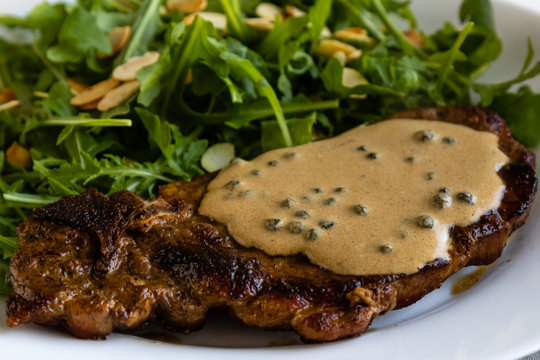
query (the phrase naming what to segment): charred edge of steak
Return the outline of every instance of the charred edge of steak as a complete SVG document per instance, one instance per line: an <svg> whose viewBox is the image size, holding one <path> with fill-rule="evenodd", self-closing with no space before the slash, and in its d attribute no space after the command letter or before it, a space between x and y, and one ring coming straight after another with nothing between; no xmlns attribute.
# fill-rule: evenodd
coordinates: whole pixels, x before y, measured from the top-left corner
<svg viewBox="0 0 540 360"><path fill-rule="evenodd" d="M411 110L395 114L390 118L419 118L451 122L498 134L500 149L510 157L510 163L498 172L506 185L506 192L499 209L486 214L476 223L464 228L456 227L451 230L452 245L450 261L436 261L425 266L416 275L344 276L332 273L312 264L303 256L271 257L258 250L245 248L236 243L227 232L225 226L198 215L196 209L214 175L201 176L188 183L178 182L161 187L159 199L145 201L126 191L106 198L93 189L80 196L68 197L35 212L34 216L19 226L20 244L11 263L12 293L8 299L8 325L13 326L27 322L64 326L78 337L99 338L113 331L134 329L152 321L162 321L167 327L185 331L200 328L210 308L223 308L246 324L271 329L294 329L307 341L326 341L358 335L364 332L375 316L386 311L411 304L441 285L444 280L464 266L489 263L500 255L510 233L523 224L531 206L537 186L533 153L512 139L508 127L496 114L479 108L467 106L451 106L443 108Z"/></svg>

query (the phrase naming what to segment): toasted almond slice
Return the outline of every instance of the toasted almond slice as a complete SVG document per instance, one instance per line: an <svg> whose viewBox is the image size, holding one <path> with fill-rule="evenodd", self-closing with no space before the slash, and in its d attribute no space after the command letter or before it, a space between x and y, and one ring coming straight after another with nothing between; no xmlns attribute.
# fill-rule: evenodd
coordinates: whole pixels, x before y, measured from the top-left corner
<svg viewBox="0 0 540 360"><path fill-rule="evenodd" d="M275 20L276 16L280 16L278 17L282 20L284 20L284 15L282 9L276 5L271 3L263 2L258 5L255 9L255 14L261 18L263 18L272 22Z"/></svg>
<svg viewBox="0 0 540 360"><path fill-rule="evenodd" d="M166 6L167 10L172 11L181 11L187 13L192 13L205 10L207 6L207 0L167 0Z"/></svg>
<svg viewBox="0 0 540 360"><path fill-rule="evenodd" d="M331 57L338 59L342 65L346 65L345 64L347 61L347 55L342 51L337 51L333 53Z"/></svg>
<svg viewBox="0 0 540 360"><path fill-rule="evenodd" d="M35 97L43 99L45 99L49 97L49 94L47 92L39 91L34 91L33 93Z"/></svg>
<svg viewBox="0 0 540 360"><path fill-rule="evenodd" d="M350 62L361 57L363 53L362 50L358 49L350 53L346 56L346 62Z"/></svg>
<svg viewBox="0 0 540 360"><path fill-rule="evenodd" d="M332 37L332 33L328 27L324 27L321 32L320 35L320 36L324 38L328 38Z"/></svg>
<svg viewBox="0 0 540 360"><path fill-rule="evenodd" d="M272 30L274 26L273 22L268 20L269 19L261 18L244 18L244 23L250 27L259 31L268 31Z"/></svg>
<svg viewBox="0 0 540 360"><path fill-rule="evenodd" d="M67 80L67 82L73 95L77 95L89 87L88 85L77 80L75 79L71 78Z"/></svg>
<svg viewBox="0 0 540 360"><path fill-rule="evenodd" d="M351 41L366 44L370 46L375 45L375 40L367 35L367 31L359 27L352 27L337 31L332 35L337 39L343 41Z"/></svg>
<svg viewBox="0 0 540 360"><path fill-rule="evenodd" d="M121 50L122 50L127 43L131 34L131 26L125 26L123 27L116 27L111 29L108 33L108 38L111 45L112 50L110 54L99 52L98 55L99 58L104 58L111 57L117 54Z"/></svg>
<svg viewBox="0 0 540 360"><path fill-rule="evenodd" d="M225 30L227 26L227 19L225 15L221 13L213 12L198 12L189 15L184 18L184 21L188 26L191 25L195 18L195 16L199 16L203 19L212 23L216 29Z"/></svg>
<svg viewBox="0 0 540 360"><path fill-rule="evenodd" d="M136 72L145 67L153 64L157 62L159 57L159 53L155 51L151 51L153 52L148 52L141 56L133 57L129 59L124 64L117 66L113 72L113 78L124 82L136 80Z"/></svg>
<svg viewBox="0 0 540 360"><path fill-rule="evenodd" d="M5 110L9 110L10 109L15 108L21 105L21 102L18 100L11 100L7 102L0 105L0 112Z"/></svg>
<svg viewBox="0 0 540 360"><path fill-rule="evenodd" d="M19 145L17 142L13 142L6 152L6 158L8 162L19 167L27 169L32 167L32 158L29 150Z"/></svg>
<svg viewBox="0 0 540 360"><path fill-rule="evenodd" d="M233 144L227 143L219 143L211 146L205 151L201 158L201 165L205 170L209 172L213 172L224 168L229 165L235 156L235 148Z"/></svg>
<svg viewBox="0 0 540 360"><path fill-rule="evenodd" d="M402 31L408 41L413 45L420 48L424 48L426 46L425 44L425 40L422 34L418 32L418 31L414 29L413 29Z"/></svg>
<svg viewBox="0 0 540 360"><path fill-rule="evenodd" d="M337 51L342 51L347 55L351 53L357 49L352 46L337 40L329 40L325 39L325 40L320 41L317 47L317 52L322 55L330 57Z"/></svg>
<svg viewBox="0 0 540 360"><path fill-rule="evenodd" d="M354 69L346 67L344 66L342 76L342 82L343 86L349 88L353 88L359 85L366 85L370 83L368 81L361 73ZM357 94L352 94L348 97L358 99L364 99L368 96Z"/></svg>
<svg viewBox="0 0 540 360"><path fill-rule="evenodd" d="M116 27L110 30L108 34L108 38L113 48L113 52L118 52L124 48L128 41L131 35L131 27L130 25L122 27Z"/></svg>
<svg viewBox="0 0 540 360"><path fill-rule="evenodd" d="M10 88L7 88L0 90L0 104L8 103L9 102L17 99L15 92Z"/></svg>
<svg viewBox="0 0 540 360"><path fill-rule="evenodd" d="M115 79L108 79L87 88L71 99L70 104L74 106L79 106L87 104L92 102L101 98L110 91L119 85L120 81Z"/></svg>
<svg viewBox="0 0 540 360"><path fill-rule="evenodd" d="M370 84L367 80L361 73L356 70L352 68L346 67L344 67L343 70L342 78L342 82L343 86L347 87L352 88L358 85L365 84Z"/></svg>
<svg viewBox="0 0 540 360"><path fill-rule="evenodd" d="M286 5L285 8L285 12L291 17L301 17L306 15L306 12L294 6L288 5Z"/></svg>
<svg viewBox="0 0 540 360"><path fill-rule="evenodd" d="M128 82L121 85L107 93L99 103L97 107L98 110L103 112L113 108L121 104L130 98L134 94L138 91L141 85L140 81L136 80L134 81Z"/></svg>
<svg viewBox="0 0 540 360"><path fill-rule="evenodd" d="M79 106L79 109L87 111L90 110L96 110L98 105L101 100L102 99L98 99L98 100L93 101L87 104L85 104L81 106Z"/></svg>

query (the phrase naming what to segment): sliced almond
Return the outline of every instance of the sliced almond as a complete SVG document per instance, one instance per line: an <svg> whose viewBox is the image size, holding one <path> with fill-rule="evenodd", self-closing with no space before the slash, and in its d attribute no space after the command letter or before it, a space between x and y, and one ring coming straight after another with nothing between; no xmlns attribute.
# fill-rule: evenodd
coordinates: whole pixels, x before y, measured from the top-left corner
<svg viewBox="0 0 540 360"><path fill-rule="evenodd" d="M358 49L350 53L346 56L346 62L350 62L361 57L363 53L362 50Z"/></svg>
<svg viewBox="0 0 540 360"><path fill-rule="evenodd" d="M71 99L70 104L74 106L80 106L85 105L101 98L110 91L119 85L120 81L113 79L108 79L87 88L81 92Z"/></svg>
<svg viewBox="0 0 540 360"><path fill-rule="evenodd" d="M263 18L272 22L275 20L276 16L277 16L282 20L284 20L284 15L282 9L276 5L271 3L263 2L258 5L255 9L255 13L258 17Z"/></svg>
<svg viewBox="0 0 540 360"><path fill-rule="evenodd" d="M15 92L10 88L6 88L1 90L0 91L0 104L4 104L13 100L16 100L17 98Z"/></svg>
<svg viewBox="0 0 540 360"><path fill-rule="evenodd" d="M225 15L221 13L211 12L198 12L189 15L184 18L184 21L188 26L192 24L195 18L195 16L199 16L203 19L212 23L216 29L223 30L227 29L227 19Z"/></svg>
<svg viewBox="0 0 540 360"><path fill-rule="evenodd" d="M134 94L138 91L141 85L140 81L136 80L129 82L125 83L119 86L107 93L99 103L97 107L98 110L103 112L113 108L121 104L130 98Z"/></svg>
<svg viewBox="0 0 540 360"><path fill-rule="evenodd" d="M316 51L320 54L325 56L330 57L337 51L341 51L347 55L348 55L357 49L350 45L337 40L330 40L326 39L321 41L320 41L317 47Z"/></svg>
<svg viewBox="0 0 540 360"><path fill-rule="evenodd" d="M324 27L321 32L320 35L320 36L324 38L328 38L332 37L332 33L328 27Z"/></svg>
<svg viewBox="0 0 540 360"><path fill-rule="evenodd" d="M304 11L294 6L288 5L285 6L285 11L288 16L293 17L301 17L307 15Z"/></svg>
<svg viewBox="0 0 540 360"><path fill-rule="evenodd" d="M46 92L38 91L34 91L33 93L35 97L43 99L45 99L49 97L49 94Z"/></svg>
<svg viewBox="0 0 540 360"><path fill-rule="evenodd" d="M201 158L201 165L205 170L209 172L213 172L224 168L229 165L235 156L235 148L233 144L227 143L219 143L211 146L205 151Z"/></svg>
<svg viewBox="0 0 540 360"><path fill-rule="evenodd" d="M71 78L67 80L67 82L73 95L77 95L89 87L88 85L77 80L72 78Z"/></svg>
<svg viewBox="0 0 540 360"><path fill-rule="evenodd" d="M117 66L113 72L113 78L124 82L136 80L136 72L145 67L153 64L157 62L159 58L159 53L155 51L151 51L153 52L148 52L141 56L137 56L129 59L124 64Z"/></svg>
<svg viewBox="0 0 540 360"><path fill-rule="evenodd" d="M4 103L0 105L0 112L3 111L15 108L21 105L21 102L18 100L11 100L9 101Z"/></svg>
<svg viewBox="0 0 540 360"><path fill-rule="evenodd" d="M359 85L365 85L369 84L368 80L359 72L353 68L345 67L344 66L342 76L342 86L349 88L353 88ZM365 99L368 95L351 94L349 98L361 99Z"/></svg>
<svg viewBox="0 0 540 360"><path fill-rule="evenodd" d="M93 101L87 104L80 106L79 109L87 111L90 110L96 110L98 105L101 100L102 99L98 99L98 100Z"/></svg>
<svg viewBox="0 0 540 360"><path fill-rule="evenodd" d="M32 158L29 150L21 146L17 142L13 142L6 152L6 160L10 163L16 166L23 168L28 169L32 167Z"/></svg>
<svg viewBox="0 0 540 360"><path fill-rule="evenodd" d="M345 65L347 61L347 55L342 51L337 51L333 53L331 57L338 59L342 65Z"/></svg>
<svg viewBox="0 0 540 360"><path fill-rule="evenodd" d="M125 26L123 27L116 27L112 29L108 32L108 38L111 45L112 50L110 54L99 52L98 55L99 58L103 58L112 57L122 50L127 43L130 37L131 33L131 26Z"/></svg>
<svg viewBox="0 0 540 360"><path fill-rule="evenodd" d="M408 30L402 31L408 41L413 45L420 48L424 48L426 46L424 36L416 30L415 29L412 29Z"/></svg>
<svg viewBox="0 0 540 360"><path fill-rule="evenodd" d="M205 10L207 6L207 0L167 0L166 6L167 10L172 11L181 11L187 13L192 13Z"/></svg>
<svg viewBox="0 0 540 360"><path fill-rule="evenodd" d="M268 31L272 30L274 26L273 22L268 20L269 19L261 18L244 18L244 23L250 27L259 31Z"/></svg>
<svg viewBox="0 0 540 360"><path fill-rule="evenodd" d="M344 29L334 32L333 37L342 41L352 41L364 44L371 46L375 44L375 40L367 35L367 31L359 27L353 27Z"/></svg>

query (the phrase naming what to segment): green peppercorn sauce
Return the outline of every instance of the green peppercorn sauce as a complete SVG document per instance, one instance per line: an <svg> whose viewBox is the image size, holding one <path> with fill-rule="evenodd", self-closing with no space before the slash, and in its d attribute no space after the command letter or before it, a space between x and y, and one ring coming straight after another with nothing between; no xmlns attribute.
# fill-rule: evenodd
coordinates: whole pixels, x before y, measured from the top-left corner
<svg viewBox="0 0 540 360"><path fill-rule="evenodd" d="M305 254L311 262L336 273L345 275L412 274L436 259L449 259L449 230L453 225L466 226L478 220L481 215L499 206L505 189L502 181L497 172L509 159L499 150L497 136L488 132L482 132L460 125L429 120L399 119L379 122L373 125L356 128L336 137L291 148L269 151L250 161L238 161L226 168L210 183L199 209L200 213L226 225L231 235L243 246L257 248L270 255L284 255ZM449 189L444 207L433 201L442 188ZM475 204L455 200L459 193L474 194ZM434 226L419 226L417 218L428 215ZM362 148L377 154L376 160L370 159L357 148ZM360 204L370 210L360 217L355 208ZM322 229L319 224L332 219L333 226ZM278 219L283 226L270 226L269 219ZM418 134L429 134L429 141L423 141ZM326 205L329 197L338 200L331 206ZM250 189L252 196L237 196ZM426 173L437 174L430 180L426 180ZM265 169L257 176L251 175L258 169ZM299 220L299 212L310 214ZM415 158L412 163L402 160L411 157ZM449 147L447 138L451 138L455 141ZM301 199L309 193L309 202ZM282 206L284 199L288 199L288 206ZM335 189L347 189L338 194ZM382 247L392 251L381 252ZM267 166L272 162L279 166ZM234 194L226 200L226 194Z"/></svg>

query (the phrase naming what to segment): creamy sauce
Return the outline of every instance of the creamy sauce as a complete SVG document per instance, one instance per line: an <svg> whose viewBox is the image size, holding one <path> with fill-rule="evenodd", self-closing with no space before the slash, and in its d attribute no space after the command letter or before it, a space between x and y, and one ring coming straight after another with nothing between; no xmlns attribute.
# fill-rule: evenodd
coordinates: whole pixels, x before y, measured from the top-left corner
<svg viewBox="0 0 540 360"><path fill-rule="evenodd" d="M334 138L287 149L279 149L265 153L251 161L236 160L210 183L198 212L226 225L230 233L242 246L259 248L270 255L304 254L315 264L339 274L354 275L413 273L431 261L449 258L449 229L454 225L465 226L477 221L482 214L499 206L505 187L497 172L509 160L498 148L498 136L488 132L480 132L461 125L423 120L399 119L356 128Z"/></svg>
<svg viewBox="0 0 540 360"><path fill-rule="evenodd" d="M469 289L477 283L484 274L492 265L482 265L484 266L479 266L471 273L464 275L456 280L452 285L451 294L453 295L457 295Z"/></svg>

